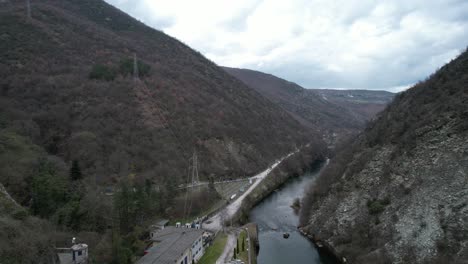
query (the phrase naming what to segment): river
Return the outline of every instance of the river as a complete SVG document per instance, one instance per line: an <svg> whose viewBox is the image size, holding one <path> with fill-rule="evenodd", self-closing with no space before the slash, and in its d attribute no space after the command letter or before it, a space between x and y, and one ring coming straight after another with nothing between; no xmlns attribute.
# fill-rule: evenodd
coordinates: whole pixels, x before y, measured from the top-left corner
<svg viewBox="0 0 468 264"><path fill-rule="evenodd" d="M297 228L299 217L291 207L295 198L301 198L304 192L304 188L308 186L319 173L325 163L320 167L305 173L304 175L288 180L282 187L271 194L253 209L250 214L250 222L254 222L258 224L260 248L257 260L259 264L276 264L294 263L327 264L332 262L320 256L313 244L299 233ZM282 237L285 231L291 235L287 240Z"/></svg>

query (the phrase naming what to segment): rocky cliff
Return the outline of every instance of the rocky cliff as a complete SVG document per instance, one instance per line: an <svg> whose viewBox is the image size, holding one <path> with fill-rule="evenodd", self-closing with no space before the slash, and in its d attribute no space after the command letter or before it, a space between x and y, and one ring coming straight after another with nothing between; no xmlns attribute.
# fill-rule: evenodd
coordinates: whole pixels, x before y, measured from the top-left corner
<svg viewBox="0 0 468 264"><path fill-rule="evenodd" d="M316 238L327 242L352 263L468 263L468 74L468 51L457 58L428 78L407 91L397 95L393 103L352 143L344 146L321 176L315 182L304 199L304 207L301 217L301 226Z"/></svg>

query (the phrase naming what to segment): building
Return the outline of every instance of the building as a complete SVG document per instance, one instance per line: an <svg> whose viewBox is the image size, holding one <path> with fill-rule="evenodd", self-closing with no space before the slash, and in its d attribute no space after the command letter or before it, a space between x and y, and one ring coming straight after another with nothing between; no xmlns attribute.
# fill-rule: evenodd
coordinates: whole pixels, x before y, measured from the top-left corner
<svg viewBox="0 0 468 264"><path fill-rule="evenodd" d="M69 248L57 248L57 254L59 259L59 263L62 264L87 264L88 262L88 245L86 244L74 244Z"/></svg>
<svg viewBox="0 0 468 264"><path fill-rule="evenodd" d="M173 226L168 226L158 232L153 233L153 237L151 239L153 242L153 246L147 250L148 253L139 260L136 264L190 264L195 263L204 255L203 236L204 231L200 229L190 228L177 228Z"/></svg>
<svg viewBox="0 0 468 264"><path fill-rule="evenodd" d="M153 238L154 234L157 233L162 230L168 225L169 221L170 220L162 219L161 219L154 224L150 226L150 238Z"/></svg>

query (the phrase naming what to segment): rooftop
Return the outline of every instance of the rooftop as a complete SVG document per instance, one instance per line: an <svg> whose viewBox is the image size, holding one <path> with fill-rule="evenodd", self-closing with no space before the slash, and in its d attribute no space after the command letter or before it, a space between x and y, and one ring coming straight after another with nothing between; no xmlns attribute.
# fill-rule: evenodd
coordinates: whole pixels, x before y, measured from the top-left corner
<svg viewBox="0 0 468 264"><path fill-rule="evenodd" d="M153 224L156 226L164 226L168 224L169 222L169 220L165 219L161 219L159 220L155 223Z"/></svg>
<svg viewBox="0 0 468 264"><path fill-rule="evenodd" d="M170 226L155 234L152 240L158 243L149 249L148 253L139 260L136 264L174 264L183 254L187 249L191 247L194 242L200 237L201 237L204 231L199 229L187 228L178 228Z"/></svg>

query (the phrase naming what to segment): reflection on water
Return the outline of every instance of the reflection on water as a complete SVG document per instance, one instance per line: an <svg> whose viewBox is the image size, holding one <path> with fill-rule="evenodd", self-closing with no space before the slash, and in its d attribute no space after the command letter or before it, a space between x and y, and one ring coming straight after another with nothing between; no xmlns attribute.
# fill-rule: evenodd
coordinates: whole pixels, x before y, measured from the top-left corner
<svg viewBox="0 0 468 264"><path fill-rule="evenodd" d="M297 229L298 221L298 216L291 207L295 198L302 198L304 190L313 180L319 173L321 169L316 169L297 178L289 180L283 187L273 193L254 208L250 214L250 221L258 224L259 232L260 251L258 257L258 264L265 264L306 263L316 264L321 263L327 263L327 261L320 258L313 244L300 234ZM290 233L290 237L287 239L282 238L285 232Z"/></svg>

